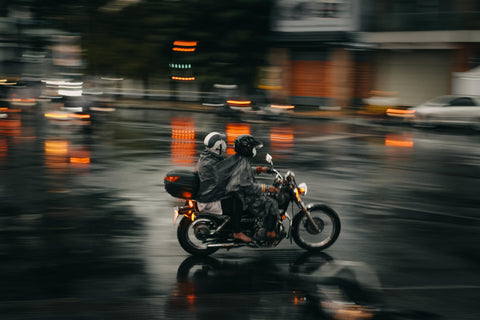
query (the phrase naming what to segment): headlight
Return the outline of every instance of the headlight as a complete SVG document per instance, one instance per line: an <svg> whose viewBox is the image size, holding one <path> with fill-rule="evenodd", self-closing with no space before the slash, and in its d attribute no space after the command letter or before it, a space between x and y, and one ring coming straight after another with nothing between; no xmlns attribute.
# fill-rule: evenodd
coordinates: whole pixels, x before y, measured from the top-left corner
<svg viewBox="0 0 480 320"><path fill-rule="evenodd" d="M287 172L285 177L289 180L292 180L290 179L295 178L295 176L294 172L290 171Z"/></svg>
<svg viewBox="0 0 480 320"><path fill-rule="evenodd" d="M298 185L298 190L300 195L306 195L308 190L308 188L306 184L307 183L302 183Z"/></svg>

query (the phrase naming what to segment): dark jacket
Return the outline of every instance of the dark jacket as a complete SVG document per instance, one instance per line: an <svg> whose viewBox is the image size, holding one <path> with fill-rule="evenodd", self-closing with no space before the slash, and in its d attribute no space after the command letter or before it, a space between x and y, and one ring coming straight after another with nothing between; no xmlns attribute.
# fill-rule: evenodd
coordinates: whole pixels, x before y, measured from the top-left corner
<svg viewBox="0 0 480 320"><path fill-rule="evenodd" d="M200 202L210 202L220 200L230 196L238 197L242 202L243 210L248 210L258 216L269 214L278 214L278 206L275 200L262 193L262 185L256 182L256 169L251 167L250 158L245 157L238 154L235 154L221 161L214 162L214 159L209 159L210 166L205 166L207 173L204 177L200 177L200 184L201 192L198 193L197 197ZM205 159L201 162L206 164L208 155L204 155ZM201 155L199 162L203 159ZM201 170L199 166L199 177ZM201 185L205 183L205 187Z"/></svg>
<svg viewBox="0 0 480 320"><path fill-rule="evenodd" d="M253 169L249 158L236 154L229 158L234 164L231 171L231 177L226 186L226 193L233 194L241 200L243 205L243 210L247 210L256 216L277 215L279 211L277 202L273 198L268 197L266 193L262 191L262 184L259 184L256 179L257 172L255 167ZM263 185L263 189L266 190L267 186Z"/></svg>

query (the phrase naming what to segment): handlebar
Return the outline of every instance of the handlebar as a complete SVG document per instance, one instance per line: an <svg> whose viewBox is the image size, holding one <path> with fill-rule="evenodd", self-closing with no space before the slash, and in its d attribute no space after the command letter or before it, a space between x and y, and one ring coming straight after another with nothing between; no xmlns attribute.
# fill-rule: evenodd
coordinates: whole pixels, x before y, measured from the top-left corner
<svg viewBox="0 0 480 320"><path fill-rule="evenodd" d="M283 177L278 170L275 169L274 166L271 155L267 153L266 158L267 163L271 164L270 165L267 170L267 173L274 174L275 174L275 179L278 180L283 180Z"/></svg>
<svg viewBox="0 0 480 320"><path fill-rule="evenodd" d="M281 175L279 171L273 168L271 168L271 172L269 173L274 174L275 174L275 179L277 180L281 180L279 181L283 180L283 176Z"/></svg>

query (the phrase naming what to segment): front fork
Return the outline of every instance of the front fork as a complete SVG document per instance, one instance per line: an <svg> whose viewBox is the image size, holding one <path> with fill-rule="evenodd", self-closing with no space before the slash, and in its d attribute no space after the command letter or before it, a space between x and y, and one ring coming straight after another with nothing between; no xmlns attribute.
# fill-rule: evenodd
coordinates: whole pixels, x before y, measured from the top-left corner
<svg viewBox="0 0 480 320"><path fill-rule="evenodd" d="M306 216L308 220L314 228L316 232L321 232L321 230L317 225L313 218L312 217L308 208L303 202L299 196L295 202L301 210ZM292 242L291 232L292 228L293 218L288 215L287 210L286 208L282 215L282 220L288 219L289 223L288 238L290 238L290 242Z"/></svg>
<svg viewBox="0 0 480 320"><path fill-rule="evenodd" d="M308 220L314 228L315 231L317 232L321 232L321 230L317 225L310 213L310 209L309 211L307 205L306 207L302 200L301 199L298 203L299 206L301 210L306 216Z"/></svg>

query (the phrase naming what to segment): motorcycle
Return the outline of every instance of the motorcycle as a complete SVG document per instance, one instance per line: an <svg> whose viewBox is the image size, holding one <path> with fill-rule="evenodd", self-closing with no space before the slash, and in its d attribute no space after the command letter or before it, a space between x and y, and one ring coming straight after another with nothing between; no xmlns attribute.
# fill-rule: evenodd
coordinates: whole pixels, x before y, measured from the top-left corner
<svg viewBox="0 0 480 320"><path fill-rule="evenodd" d="M277 200L280 212L275 228L277 236L275 239L267 238L264 226L264 217L257 217L248 212L243 212L241 219L242 232L252 238L252 242L246 243L234 239L230 222L230 216L224 212L222 215L200 212L197 207L194 195L198 185L198 178L193 171L181 170L173 170L164 177L165 188L168 193L175 197L185 199L185 204L175 208L173 223L175 224L178 218L182 217L177 230L177 238L182 248L187 252L196 256L207 256L223 248L229 249L248 246L254 248L277 247L284 238L292 240L299 246L311 252L318 252L326 249L335 243L340 233L341 223L338 214L331 208L324 204L305 204L301 197L307 194L307 183L296 184L295 175L292 171L288 171L284 176L274 168L272 157L267 153L266 161L270 164L270 172L275 176L273 185L280 191L276 194L268 194ZM287 212L291 206L292 216Z"/></svg>

